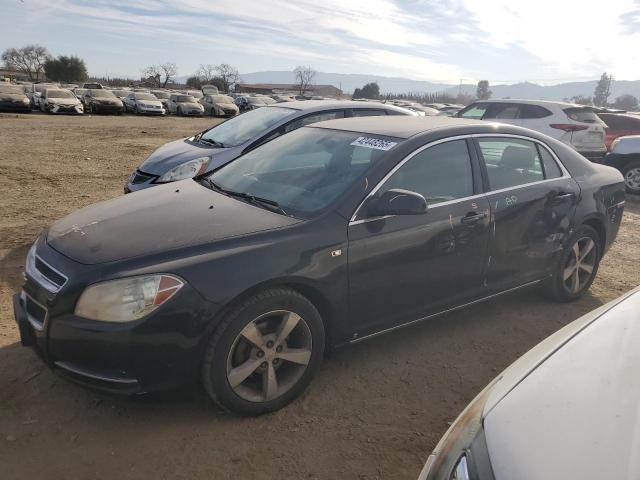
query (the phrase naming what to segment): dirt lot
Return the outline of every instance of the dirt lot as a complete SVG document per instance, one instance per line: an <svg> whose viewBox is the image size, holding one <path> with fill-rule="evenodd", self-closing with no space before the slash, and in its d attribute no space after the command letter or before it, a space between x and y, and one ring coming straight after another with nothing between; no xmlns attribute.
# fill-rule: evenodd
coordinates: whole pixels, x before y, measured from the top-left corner
<svg viewBox="0 0 640 480"><path fill-rule="evenodd" d="M22 267L26 251L41 228L69 212L99 200L120 195L127 175L147 154L166 141L191 134L212 123L211 119L112 117L57 118L35 115L0 115L0 466L2 479L197 479L202 478L415 479L434 444L466 403L501 370L543 338L584 313L639 284L640 202L629 200L619 239L606 258L589 295L574 304L560 305L542 299L535 290L519 292L366 342L328 358L306 395L283 411L259 418L245 419L219 414L203 400L184 395L142 400L112 397L88 391L60 379L47 370L31 350L20 347L10 304L11 294L20 290Z"/></svg>

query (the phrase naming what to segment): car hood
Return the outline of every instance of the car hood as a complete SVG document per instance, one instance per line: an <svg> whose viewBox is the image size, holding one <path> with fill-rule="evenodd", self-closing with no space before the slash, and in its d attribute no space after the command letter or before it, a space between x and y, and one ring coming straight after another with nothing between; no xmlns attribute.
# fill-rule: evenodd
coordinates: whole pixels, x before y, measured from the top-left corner
<svg viewBox="0 0 640 480"><path fill-rule="evenodd" d="M138 167L140 171L154 175L162 175L172 168L185 162L191 160L205 156L217 156L221 153L230 150L229 148L220 148L210 147L197 143L190 139L181 139L166 144L160 147L156 150Z"/></svg>
<svg viewBox="0 0 640 480"><path fill-rule="evenodd" d="M200 103L194 102L182 102L178 103L179 106L189 108L195 108L199 109L203 107L202 106Z"/></svg>
<svg viewBox="0 0 640 480"><path fill-rule="evenodd" d="M145 105L162 106L162 102L158 100L136 100L136 102L142 104L140 105Z"/></svg>
<svg viewBox="0 0 640 480"><path fill-rule="evenodd" d="M73 99L66 99L68 98L62 99L51 98L46 100L48 101L46 102L57 105L70 106L78 105L81 103L80 102L77 98Z"/></svg>
<svg viewBox="0 0 640 480"><path fill-rule="evenodd" d="M640 368L640 289L635 289L622 302L616 301L578 320L533 349L507 370L492 392L485 408L484 426L488 449L496 480L515 478L522 480L538 480L554 478L577 478L584 480L608 478L625 479L640 479L640 384L637 380L637 373Z"/></svg>
<svg viewBox="0 0 640 480"><path fill-rule="evenodd" d="M178 182L148 189L89 206L67 216L52 225L47 232L47 243L58 252L82 264L96 264L155 254L188 247L209 244L227 238L285 227L298 222L299 220L272 212L226 196L213 191L192 180Z"/></svg>
<svg viewBox="0 0 640 480"><path fill-rule="evenodd" d="M231 109L237 109L237 105L230 103L216 103L216 105L222 108Z"/></svg>

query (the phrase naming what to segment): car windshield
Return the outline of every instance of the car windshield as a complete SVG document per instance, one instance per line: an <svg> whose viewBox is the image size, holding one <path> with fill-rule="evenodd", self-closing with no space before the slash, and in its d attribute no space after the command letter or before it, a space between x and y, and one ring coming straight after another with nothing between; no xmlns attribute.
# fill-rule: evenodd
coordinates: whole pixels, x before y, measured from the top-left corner
<svg viewBox="0 0 640 480"><path fill-rule="evenodd" d="M271 127L281 120L289 116L293 115L296 110L286 108L274 107L253 110L242 115L233 118L207 131L200 137L200 141L219 144L217 146L230 147L239 145L264 133Z"/></svg>
<svg viewBox="0 0 640 480"><path fill-rule="evenodd" d="M24 90L22 88L15 86L10 86L0 85L0 93L9 94L24 94Z"/></svg>
<svg viewBox="0 0 640 480"><path fill-rule="evenodd" d="M105 90L101 90L95 89L97 90L91 90L91 96L95 97L96 98L115 98L115 96L111 91Z"/></svg>
<svg viewBox="0 0 640 480"><path fill-rule="evenodd" d="M176 102L183 103L195 103L198 101L193 96L187 95L182 95L184 96L179 96L176 98Z"/></svg>
<svg viewBox="0 0 640 480"><path fill-rule="evenodd" d="M168 99L170 96L170 94L166 92L153 92L151 93L157 97L155 98L162 99Z"/></svg>
<svg viewBox="0 0 640 480"><path fill-rule="evenodd" d="M72 92L64 90L47 90L46 95L49 98L75 98L74 94Z"/></svg>
<svg viewBox="0 0 640 480"><path fill-rule="evenodd" d="M217 103L225 103L230 104L234 103L232 98L231 97L224 95L216 95L211 97L214 102Z"/></svg>
<svg viewBox="0 0 640 480"><path fill-rule="evenodd" d="M266 200L282 209L286 214L306 218L328 206L356 181L362 178L372 165L378 162L385 154L384 150L372 147L374 140L389 140L366 134L309 127L303 127L265 144L232 162L209 176L212 188L217 187L225 191ZM362 137L367 137L368 142L358 140Z"/></svg>
<svg viewBox="0 0 640 480"><path fill-rule="evenodd" d="M576 108L568 108L564 110L568 117L573 120L584 123L598 123L602 122L593 110L589 108L582 108L578 107Z"/></svg>
<svg viewBox="0 0 640 480"><path fill-rule="evenodd" d="M149 93L137 93L136 92L135 97L137 100L157 100L157 98L153 95Z"/></svg>

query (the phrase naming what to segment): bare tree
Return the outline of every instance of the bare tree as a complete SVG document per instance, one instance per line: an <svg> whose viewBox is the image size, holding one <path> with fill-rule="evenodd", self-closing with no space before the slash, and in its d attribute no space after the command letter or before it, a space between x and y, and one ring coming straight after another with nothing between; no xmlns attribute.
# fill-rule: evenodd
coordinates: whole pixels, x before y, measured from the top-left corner
<svg viewBox="0 0 640 480"><path fill-rule="evenodd" d="M143 78L154 82L156 87L161 88L166 88L166 85L174 78L178 71L175 63L169 62L158 65L151 65L142 70L142 74Z"/></svg>
<svg viewBox="0 0 640 480"><path fill-rule="evenodd" d="M297 66L293 71L295 75L296 79L296 84L298 88L300 95L304 95L308 88L312 83L315 76L317 72L309 66Z"/></svg>
<svg viewBox="0 0 640 480"><path fill-rule="evenodd" d="M44 77L44 63L52 58L45 47L38 45L29 45L25 47L17 49L13 48L5 50L2 55L2 60L8 68L15 69L27 75L31 81L37 81Z"/></svg>
<svg viewBox="0 0 640 480"><path fill-rule="evenodd" d="M212 64L201 64L195 74L203 83L209 83L215 78L216 74L216 66Z"/></svg>
<svg viewBox="0 0 640 480"><path fill-rule="evenodd" d="M177 74L178 70L176 64L172 62L168 62L160 65L159 68L164 75L164 80L162 86L164 89L166 86Z"/></svg>
<svg viewBox="0 0 640 480"><path fill-rule="evenodd" d="M224 91L228 92L231 86L234 86L241 81L239 73L236 68L229 64L221 64L214 67L214 69L223 86L224 86Z"/></svg>

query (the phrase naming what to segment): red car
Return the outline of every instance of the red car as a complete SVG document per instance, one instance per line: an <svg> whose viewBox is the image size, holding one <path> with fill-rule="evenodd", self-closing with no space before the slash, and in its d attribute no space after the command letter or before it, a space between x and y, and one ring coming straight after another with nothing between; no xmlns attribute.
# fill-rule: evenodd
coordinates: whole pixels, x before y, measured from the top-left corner
<svg viewBox="0 0 640 480"><path fill-rule="evenodd" d="M632 114L600 113L596 113L607 125L605 137L605 143L608 151L610 151L612 142L618 137L630 135L640 135L640 115Z"/></svg>

